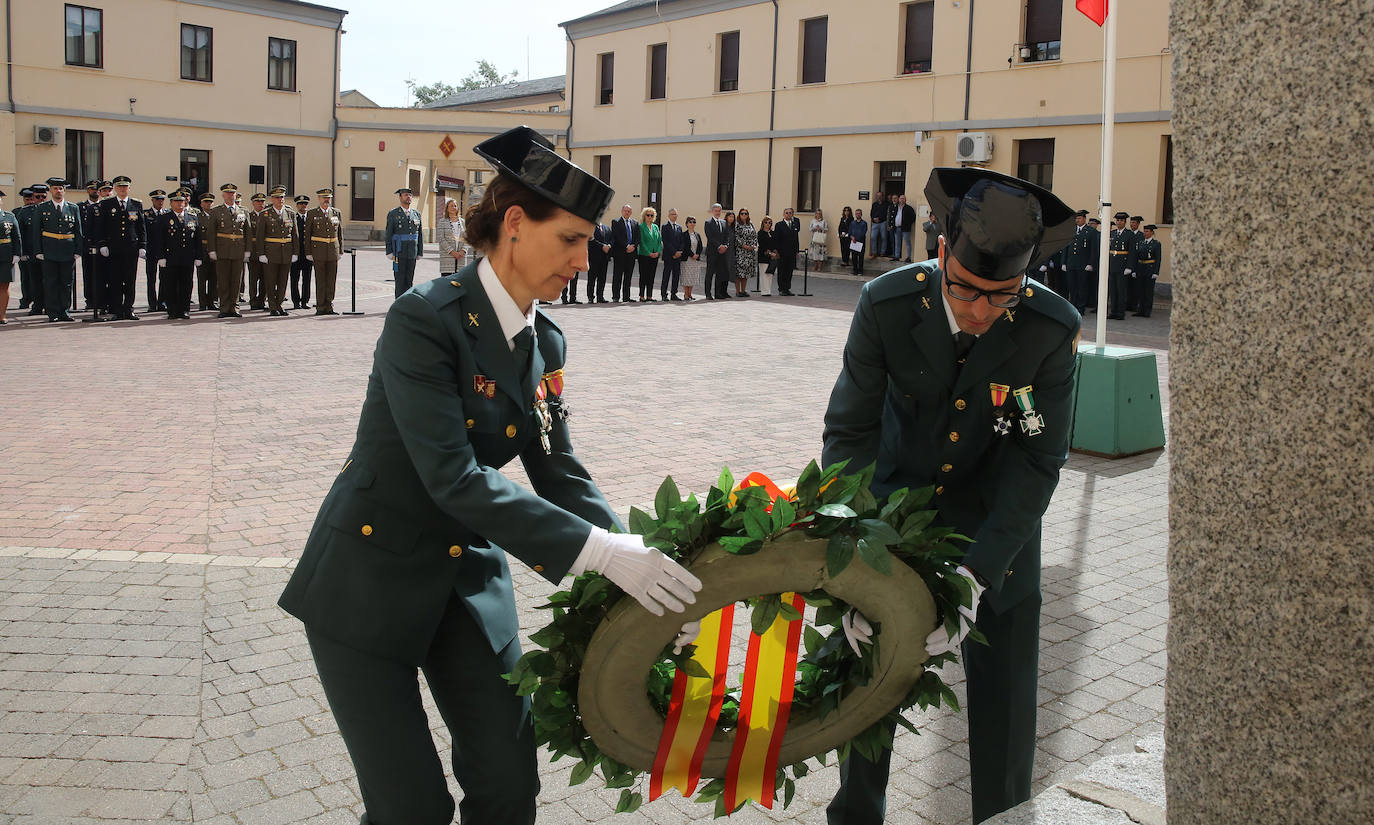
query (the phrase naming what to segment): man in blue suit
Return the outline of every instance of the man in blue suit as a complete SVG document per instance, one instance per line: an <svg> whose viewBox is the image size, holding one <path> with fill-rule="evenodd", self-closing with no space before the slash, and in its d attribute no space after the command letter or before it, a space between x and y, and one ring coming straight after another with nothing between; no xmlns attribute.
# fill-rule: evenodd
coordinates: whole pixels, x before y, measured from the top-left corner
<svg viewBox="0 0 1374 825"><path fill-rule="evenodd" d="M687 255L686 249L688 240L685 230L677 221L678 213L676 209L669 209L667 216L668 220L662 227L663 252L662 257L664 263L663 276L661 287L661 298L666 301L680 301L677 291L679 287L681 262Z"/></svg>
<svg viewBox="0 0 1374 825"><path fill-rule="evenodd" d="M873 492L883 496L897 489L932 487L940 522L973 539L960 569L973 590L973 603L955 637L938 626L926 642L930 656L959 648L966 674L973 822L980 822L1029 798L1035 749L1041 521L1067 455L1080 316L1067 301L1026 276L1073 238L1073 212L1047 190L1019 179L979 168L934 169L925 192L942 229L938 259L890 271L863 287L825 419L823 463L848 460L854 470L876 463ZM890 751L874 763L854 751L841 766L841 787L828 809L829 825L876 825L883 821ZM987 638L987 645L964 642L973 625Z"/></svg>

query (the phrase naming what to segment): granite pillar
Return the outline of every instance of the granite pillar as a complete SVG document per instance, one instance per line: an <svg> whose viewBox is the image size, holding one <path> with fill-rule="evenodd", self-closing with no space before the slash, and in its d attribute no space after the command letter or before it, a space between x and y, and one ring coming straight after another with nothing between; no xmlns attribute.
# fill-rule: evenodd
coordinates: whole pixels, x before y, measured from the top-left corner
<svg viewBox="0 0 1374 825"><path fill-rule="evenodd" d="M1288 0L1172 0L1175 244L1171 360L1171 523L1166 776L1170 825L1343 825L1374 820L1374 321L1374 0L1299 2Z"/></svg>

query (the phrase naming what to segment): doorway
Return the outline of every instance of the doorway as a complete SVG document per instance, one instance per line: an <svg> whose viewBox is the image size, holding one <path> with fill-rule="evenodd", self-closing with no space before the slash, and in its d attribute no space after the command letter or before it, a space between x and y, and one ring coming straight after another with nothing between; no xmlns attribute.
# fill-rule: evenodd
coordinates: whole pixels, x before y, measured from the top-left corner
<svg viewBox="0 0 1374 825"><path fill-rule="evenodd" d="M373 222L375 213L375 168L370 167L366 168L353 167L351 171L350 202L350 220L357 222Z"/></svg>
<svg viewBox="0 0 1374 825"><path fill-rule="evenodd" d="M895 161L878 163L879 177L877 189L885 197L893 195L905 195L907 186L906 177L907 165L906 161Z"/></svg>
<svg viewBox="0 0 1374 825"><path fill-rule="evenodd" d="M180 165L179 176L181 184L191 190L193 202L198 205L200 195L210 189L210 150L180 149Z"/></svg>

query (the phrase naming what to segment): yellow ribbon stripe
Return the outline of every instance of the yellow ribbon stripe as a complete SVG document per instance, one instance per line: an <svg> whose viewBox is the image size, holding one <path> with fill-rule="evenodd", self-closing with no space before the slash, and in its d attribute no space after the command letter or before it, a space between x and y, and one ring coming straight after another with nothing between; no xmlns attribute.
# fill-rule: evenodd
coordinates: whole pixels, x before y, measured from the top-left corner
<svg viewBox="0 0 1374 825"><path fill-rule="evenodd" d="M721 710L729 658L734 608L733 603L703 618L693 658L709 675L704 677L689 676L680 669L676 672L670 707L651 774L649 800L655 799L667 789L675 787L687 798L693 794L699 781L702 762Z"/></svg>
<svg viewBox="0 0 1374 825"><path fill-rule="evenodd" d="M739 724L727 772L723 803L727 811L732 811L749 798L770 810L773 805L778 754L785 731L794 689L798 650L803 620L789 621L780 614L762 636L751 634L741 699ZM794 593L784 593L781 598L801 612L805 606L804 598Z"/></svg>

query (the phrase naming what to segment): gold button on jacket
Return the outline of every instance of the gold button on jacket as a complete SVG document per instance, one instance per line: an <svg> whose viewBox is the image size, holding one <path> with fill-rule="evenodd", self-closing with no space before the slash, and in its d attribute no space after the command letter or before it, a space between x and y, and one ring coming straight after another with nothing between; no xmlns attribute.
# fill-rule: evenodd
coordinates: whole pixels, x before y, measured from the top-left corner
<svg viewBox="0 0 1374 825"><path fill-rule="evenodd" d="M361 531L362 535L367 536L371 536L373 533L373 529L371 525L366 524L361 527Z"/></svg>
<svg viewBox="0 0 1374 825"><path fill-rule="evenodd" d="M960 398L955 400L954 405L957 410L962 411L966 409L967 404L964 399Z"/></svg>
<svg viewBox="0 0 1374 825"><path fill-rule="evenodd" d="M456 558L461 556L463 552L463 548L458 545L454 545L449 548L449 556Z"/></svg>
<svg viewBox="0 0 1374 825"><path fill-rule="evenodd" d="M951 442L958 442L959 438L959 432L950 432L948 437Z"/></svg>
<svg viewBox="0 0 1374 825"><path fill-rule="evenodd" d="M509 424L506 428L505 432L508 438L514 438L517 433L517 427L513 424Z"/></svg>

